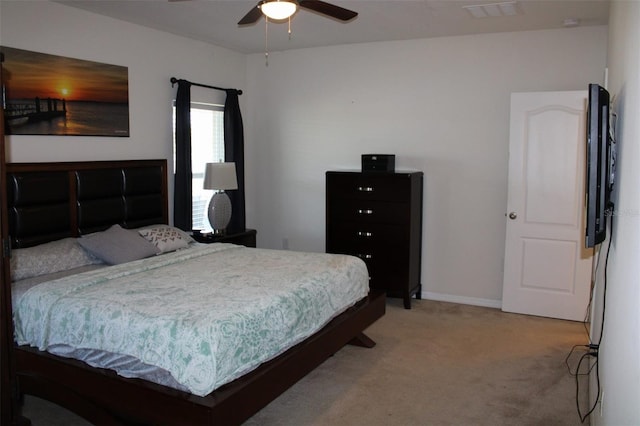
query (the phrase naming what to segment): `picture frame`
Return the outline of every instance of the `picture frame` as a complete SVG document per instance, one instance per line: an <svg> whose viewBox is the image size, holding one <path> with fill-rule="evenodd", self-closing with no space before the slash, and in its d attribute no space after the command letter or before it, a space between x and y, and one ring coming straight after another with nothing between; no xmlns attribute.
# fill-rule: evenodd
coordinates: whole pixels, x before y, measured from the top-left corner
<svg viewBox="0 0 640 426"><path fill-rule="evenodd" d="M5 71L3 79L5 134L11 135L107 136L120 137L129 137L128 67L121 66L0 46L0 50L4 56L3 67Z"/></svg>

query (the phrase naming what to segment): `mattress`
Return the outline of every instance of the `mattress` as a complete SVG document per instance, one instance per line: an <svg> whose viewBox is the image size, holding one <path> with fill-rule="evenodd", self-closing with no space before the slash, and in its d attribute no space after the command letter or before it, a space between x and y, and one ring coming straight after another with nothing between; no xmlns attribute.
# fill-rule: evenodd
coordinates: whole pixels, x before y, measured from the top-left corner
<svg viewBox="0 0 640 426"><path fill-rule="evenodd" d="M368 274L365 263L353 256L250 248L229 244L208 244L123 264L96 269L42 283L29 288L14 303L15 338L19 345L29 345L65 356L75 356L78 352L93 365L111 368L128 377L133 375L127 368L132 362L169 376L161 380L174 382L172 386L202 396L258 367L318 331L332 319L368 294ZM121 357L115 363L111 355Z"/></svg>

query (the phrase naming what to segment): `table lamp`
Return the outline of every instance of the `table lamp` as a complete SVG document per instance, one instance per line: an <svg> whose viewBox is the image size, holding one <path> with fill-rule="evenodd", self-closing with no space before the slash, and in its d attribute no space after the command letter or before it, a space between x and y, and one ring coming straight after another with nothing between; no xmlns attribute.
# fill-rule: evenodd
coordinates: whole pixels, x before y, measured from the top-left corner
<svg viewBox="0 0 640 426"><path fill-rule="evenodd" d="M208 217L214 234L224 234L231 218L232 210L231 202L228 196L224 191L238 189L235 163L231 162L223 163L207 163L205 169L205 174L203 188L211 190L218 190L213 194L208 207Z"/></svg>

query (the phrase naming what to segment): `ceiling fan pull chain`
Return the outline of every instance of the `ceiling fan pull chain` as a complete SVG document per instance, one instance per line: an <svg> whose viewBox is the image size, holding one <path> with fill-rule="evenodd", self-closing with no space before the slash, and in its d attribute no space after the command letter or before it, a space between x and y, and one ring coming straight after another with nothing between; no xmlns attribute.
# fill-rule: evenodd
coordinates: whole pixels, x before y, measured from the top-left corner
<svg viewBox="0 0 640 426"><path fill-rule="evenodd" d="M268 67L268 55L269 57L268 48L268 17L265 16L265 66Z"/></svg>
<svg viewBox="0 0 640 426"><path fill-rule="evenodd" d="M291 28L291 15L288 19L288 35L290 41L291 39L291 33L292 35Z"/></svg>

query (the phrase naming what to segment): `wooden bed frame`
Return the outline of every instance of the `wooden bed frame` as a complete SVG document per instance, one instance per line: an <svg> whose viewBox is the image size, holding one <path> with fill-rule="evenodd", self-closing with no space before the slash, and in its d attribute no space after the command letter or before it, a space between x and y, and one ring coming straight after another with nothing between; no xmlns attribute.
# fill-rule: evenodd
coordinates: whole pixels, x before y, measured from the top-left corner
<svg viewBox="0 0 640 426"><path fill-rule="evenodd" d="M71 410L94 424L111 424L224 425L241 424L348 343L371 348L376 344L362 332L385 313L385 293L372 293L351 308L334 319L319 332L248 374L202 397L137 379L125 379L110 370L93 368L82 362L55 356L26 346L14 346L13 351L18 393L41 397ZM69 236L77 236L106 228L115 223L130 228L156 223L168 223L166 160L134 160L130 161L7 164L8 213L12 247L26 247Z"/></svg>

